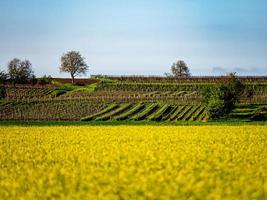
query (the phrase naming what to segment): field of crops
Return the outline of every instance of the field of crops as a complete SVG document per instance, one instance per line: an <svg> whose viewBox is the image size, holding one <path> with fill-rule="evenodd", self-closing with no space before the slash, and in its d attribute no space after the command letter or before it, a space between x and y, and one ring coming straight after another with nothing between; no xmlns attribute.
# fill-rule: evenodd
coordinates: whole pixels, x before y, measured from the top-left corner
<svg viewBox="0 0 267 200"><path fill-rule="evenodd" d="M121 121L125 120L130 121L139 121L143 120L168 122L174 123L179 121L183 122L192 122L196 121L199 122L207 121L207 114L204 106L199 103L191 102L187 104L177 102L167 103L163 101L159 102L141 101L112 102L114 103L108 102L93 101L90 99L77 99L63 100L59 99L16 101L6 101L0 102L0 120L24 120L69 121L103 121L112 120ZM259 110L265 110L265 114L267 111L267 104L249 104L247 105L238 105L236 109L231 113L230 117L236 120L251 121L250 118Z"/></svg>
<svg viewBox="0 0 267 200"><path fill-rule="evenodd" d="M199 104L200 105L174 105L163 103L123 103L119 104L117 103L113 103L108 105L101 111L83 118L80 120L85 121L98 120L102 121L111 120L127 120L125 119L134 120L146 120L159 121L168 120L173 121L182 120L189 121L187 120L194 121L203 121L207 118L205 108Z"/></svg>
<svg viewBox="0 0 267 200"><path fill-rule="evenodd" d="M53 87L28 87L23 86L17 87L10 87L10 86L6 88L6 98L9 99L25 99L36 98L40 98L45 96L52 92L55 88Z"/></svg>
<svg viewBox="0 0 267 200"><path fill-rule="evenodd" d="M201 90L208 85L214 84L219 81L221 77L191 77L187 79L181 79L158 77L104 77L96 79L81 79L76 82L80 84L72 85L69 79L54 79L51 84L43 85L31 85L27 84L15 85L8 84L4 85L0 85L0 120L44 120L51 121L68 120L77 121L81 120L89 121L96 120L100 121L113 120L134 120L138 121L142 120L159 121L206 121L207 117L205 112ZM245 86L244 91L240 98L239 104L247 106L251 105L262 106L266 105L267 99L267 79L264 75L263 77L240 77ZM232 117L247 117L248 121L255 111L255 109L249 113L240 115L233 113ZM105 108L112 104L119 104L106 112Z"/></svg>
<svg viewBox="0 0 267 200"><path fill-rule="evenodd" d="M266 126L217 126L185 127L163 126L158 127L148 126L118 126L114 127L68 126L48 126L38 127L0 126L0 199L129 199L240 199L244 200L259 199L266 199L267 184L267 131Z"/></svg>
<svg viewBox="0 0 267 200"><path fill-rule="evenodd" d="M32 101L12 101L0 103L0 119L11 120L69 120L79 120L83 117L92 113L97 112L104 108L106 106L98 102L91 102L87 100L81 100L67 100L63 101L59 100L54 100Z"/></svg>
<svg viewBox="0 0 267 200"><path fill-rule="evenodd" d="M71 85L66 78L63 82L58 79L53 80L53 84L44 86L20 85L15 86L11 85L5 85L5 93L6 91L5 99L10 100L47 98L58 97L65 99L74 98L89 98L95 100L111 99L116 100L123 100L128 101L132 99L146 100L151 99L156 100L160 100L164 99L169 100L175 100L182 101L186 103L193 100L199 102L201 101L201 90L206 86L214 84L220 80L220 77L194 77L186 79L178 79L159 77L109 77L109 79L83 79L84 83L89 83L84 85ZM245 86L241 101L245 103L266 103L267 99L267 77L240 77Z"/></svg>

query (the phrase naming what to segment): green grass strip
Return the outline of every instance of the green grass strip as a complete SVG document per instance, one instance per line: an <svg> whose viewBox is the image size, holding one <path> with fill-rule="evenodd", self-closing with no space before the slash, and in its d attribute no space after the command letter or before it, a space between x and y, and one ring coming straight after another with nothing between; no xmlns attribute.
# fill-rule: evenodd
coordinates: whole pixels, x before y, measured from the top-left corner
<svg viewBox="0 0 267 200"><path fill-rule="evenodd" d="M200 116L199 115L196 121L201 121L205 120L206 117L207 119L207 113L205 109L204 112L201 113Z"/></svg>
<svg viewBox="0 0 267 200"><path fill-rule="evenodd" d="M164 117L163 115L162 120L168 120L171 116L171 115L175 113L179 106L171 106L171 108L170 112L168 112Z"/></svg>
<svg viewBox="0 0 267 200"><path fill-rule="evenodd" d="M161 117L161 116L169 107L169 105L167 104L165 104L154 113L149 117L147 118L150 120L156 120Z"/></svg>
<svg viewBox="0 0 267 200"><path fill-rule="evenodd" d="M120 107L119 107L113 111L101 116L96 118L96 120L104 120L102 121L113 119L114 116L119 115L124 112L131 108L132 106L132 104L128 103L123 103L125 104L121 104Z"/></svg>
<svg viewBox="0 0 267 200"><path fill-rule="evenodd" d="M136 120L143 120L158 109L158 107L159 107L157 103L151 103L153 104L148 104L145 109L141 112L136 114L137 115L132 116L131 119Z"/></svg>
<svg viewBox="0 0 267 200"><path fill-rule="evenodd" d="M123 120L128 119L133 115L141 111L145 108L145 104L141 103L139 103L137 104L130 109L130 110L126 112L121 114L122 115L117 115L117 116L113 118L116 120Z"/></svg>
<svg viewBox="0 0 267 200"><path fill-rule="evenodd" d="M194 113L202 106L200 105L196 106L192 106L194 107L185 115L183 119L187 121L191 118Z"/></svg>
<svg viewBox="0 0 267 200"><path fill-rule="evenodd" d="M174 113L172 114L171 115L169 119L171 121L175 120L178 116L186 107L187 106L178 106L178 107Z"/></svg>
<svg viewBox="0 0 267 200"><path fill-rule="evenodd" d="M81 118L81 121L89 121L93 120L98 117L112 111L113 110L119 107L119 105L114 103L110 104L105 108L99 112L95 114L91 115Z"/></svg>
<svg viewBox="0 0 267 200"><path fill-rule="evenodd" d="M189 119L192 121L196 121L201 114L205 111L205 107L201 106L191 115L193 116Z"/></svg>
<svg viewBox="0 0 267 200"><path fill-rule="evenodd" d="M176 120L182 120L186 115L193 107L194 106L186 106L186 108L177 116Z"/></svg>

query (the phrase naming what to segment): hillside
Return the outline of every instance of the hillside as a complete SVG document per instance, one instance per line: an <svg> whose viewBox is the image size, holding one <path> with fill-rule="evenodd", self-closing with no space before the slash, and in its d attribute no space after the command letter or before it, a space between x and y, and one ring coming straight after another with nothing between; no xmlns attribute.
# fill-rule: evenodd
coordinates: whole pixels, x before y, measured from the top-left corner
<svg viewBox="0 0 267 200"><path fill-rule="evenodd" d="M142 120L157 121L207 121L206 111L202 104L202 99L201 92L202 88L208 85L215 84L222 77L193 77L185 79L179 79L159 77L140 77L134 76L126 77L96 76L91 79L77 79L75 85L72 85L70 79L55 79L49 84L43 85L39 84L33 85L12 85L8 84L0 86L4 92L0 105L0 120L43 120L52 121L56 120L79 121L84 121L131 120L138 121ZM230 116L232 120L250 121L252 116L260 109L266 111L267 97L267 77L240 77L245 87L243 94L237 107Z"/></svg>

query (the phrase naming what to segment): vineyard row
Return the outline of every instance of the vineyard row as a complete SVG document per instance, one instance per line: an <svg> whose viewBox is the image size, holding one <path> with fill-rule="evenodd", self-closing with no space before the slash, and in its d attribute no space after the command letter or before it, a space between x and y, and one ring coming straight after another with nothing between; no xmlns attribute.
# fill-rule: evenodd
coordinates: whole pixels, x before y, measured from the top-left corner
<svg viewBox="0 0 267 200"><path fill-rule="evenodd" d="M169 104L151 103L123 103L119 104L113 103L114 104L109 104L106 108L97 113L88 116L81 119L83 121L88 121L97 120L101 121L112 120L143 120L162 121L166 120L173 121L181 120L190 121L202 121L207 118L205 110L203 106L199 105L173 105Z"/></svg>

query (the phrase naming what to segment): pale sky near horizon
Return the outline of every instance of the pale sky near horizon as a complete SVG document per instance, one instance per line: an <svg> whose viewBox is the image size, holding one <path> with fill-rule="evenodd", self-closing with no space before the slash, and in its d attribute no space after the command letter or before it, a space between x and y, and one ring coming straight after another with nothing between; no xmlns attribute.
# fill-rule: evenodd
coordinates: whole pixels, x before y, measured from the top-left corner
<svg viewBox="0 0 267 200"><path fill-rule="evenodd" d="M182 59L188 64L193 75L216 75L227 72L237 71L239 75L267 75L267 0L261 0L132 0L4 0L0 0L0 69L5 70L9 60L15 57L22 59L29 59L37 76L48 75L60 77L68 77L68 74L59 74L60 56L68 50L76 50L81 52L90 67L88 74L129 75L162 75L170 70L171 64L177 60Z"/></svg>

